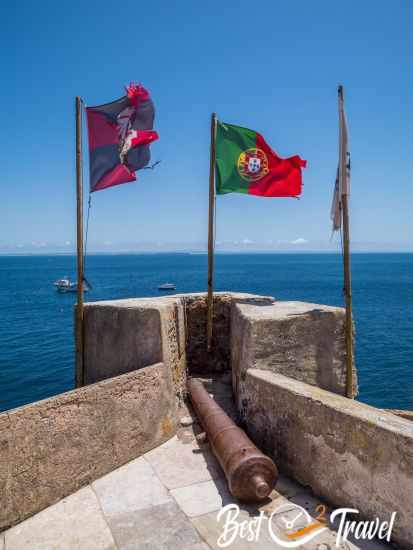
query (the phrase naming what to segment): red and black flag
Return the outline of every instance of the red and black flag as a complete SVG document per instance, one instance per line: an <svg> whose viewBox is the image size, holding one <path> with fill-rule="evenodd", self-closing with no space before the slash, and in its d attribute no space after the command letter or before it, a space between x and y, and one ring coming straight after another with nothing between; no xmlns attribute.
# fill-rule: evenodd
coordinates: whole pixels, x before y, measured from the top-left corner
<svg viewBox="0 0 413 550"><path fill-rule="evenodd" d="M88 128L90 163L90 191L92 192L104 189L116 185L137 180L134 172L147 166L150 160L150 151L149 144L158 139L158 133L153 130L154 116L154 106L148 91L140 85L130 84L126 89L126 95L113 102L98 106L86 108Z"/></svg>

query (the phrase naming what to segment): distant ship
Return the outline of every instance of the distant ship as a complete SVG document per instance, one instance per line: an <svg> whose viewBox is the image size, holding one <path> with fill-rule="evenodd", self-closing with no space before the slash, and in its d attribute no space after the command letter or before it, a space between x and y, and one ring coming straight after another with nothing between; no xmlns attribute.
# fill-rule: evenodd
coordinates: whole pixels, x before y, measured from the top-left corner
<svg viewBox="0 0 413 550"><path fill-rule="evenodd" d="M176 285L172 283L164 283L158 287L158 290L174 290L176 289Z"/></svg>
<svg viewBox="0 0 413 550"><path fill-rule="evenodd" d="M77 282L73 282L66 276L54 282L53 284L56 288L57 291L62 293L73 292L77 292ZM83 292L87 292L89 289L88 285L84 283L83 286Z"/></svg>

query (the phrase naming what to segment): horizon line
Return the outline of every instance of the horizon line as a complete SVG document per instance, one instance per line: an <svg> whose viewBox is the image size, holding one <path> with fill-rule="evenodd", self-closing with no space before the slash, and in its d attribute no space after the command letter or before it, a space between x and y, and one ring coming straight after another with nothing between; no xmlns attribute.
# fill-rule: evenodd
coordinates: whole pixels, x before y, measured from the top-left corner
<svg viewBox="0 0 413 550"><path fill-rule="evenodd" d="M132 250L128 251L92 251L88 252L87 256L104 256L127 255L143 255L166 254L204 255L208 255L208 251L188 250L177 250L146 250L136 251ZM342 250L322 250L318 249L308 250L267 250L263 249L251 250L238 250L215 250L213 253L222 255L227 254L320 254L331 254L342 255ZM0 250L0 257L21 256L27 257L36 256L60 256L77 257L76 252L44 251L40 251L4 252ZM413 250L402 250L398 249L390 250L381 250L368 249L364 250L357 250L351 251L351 254L413 254Z"/></svg>

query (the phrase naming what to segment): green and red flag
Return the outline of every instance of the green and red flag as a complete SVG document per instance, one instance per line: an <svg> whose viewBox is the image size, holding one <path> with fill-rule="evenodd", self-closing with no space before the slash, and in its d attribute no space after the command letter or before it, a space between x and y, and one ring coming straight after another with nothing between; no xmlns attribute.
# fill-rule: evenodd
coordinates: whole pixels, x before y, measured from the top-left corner
<svg viewBox="0 0 413 550"><path fill-rule="evenodd" d="M280 158L269 146L260 134L253 130L217 121L216 148L216 194L223 194L235 192L267 197L297 197L301 194L302 184L302 178L301 169L306 166L306 161L301 159L298 155L284 159Z"/></svg>

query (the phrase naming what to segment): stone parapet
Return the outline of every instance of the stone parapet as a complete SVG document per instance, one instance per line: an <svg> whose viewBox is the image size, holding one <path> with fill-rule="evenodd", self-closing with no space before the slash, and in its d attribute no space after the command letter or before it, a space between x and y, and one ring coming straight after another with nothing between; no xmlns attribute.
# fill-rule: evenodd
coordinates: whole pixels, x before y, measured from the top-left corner
<svg viewBox="0 0 413 550"><path fill-rule="evenodd" d="M246 374L244 394L245 419L249 434L258 446L273 457L280 468L304 485L311 487L314 493L337 507L345 507L359 509L361 519L388 521L394 511L396 515L392 539L404 548L411 549L413 538L413 425L411 421L268 370L250 369Z"/></svg>
<svg viewBox="0 0 413 550"><path fill-rule="evenodd" d="M272 303L255 304L234 302L232 309L231 324L231 358L234 389L234 393L237 397L239 411L242 417L244 385L245 376L249 368L258 368L280 373L341 395L346 395L346 356L344 324L346 311L342 308L302 302L284 301L277 301ZM357 391L357 375L354 367L354 395Z"/></svg>
<svg viewBox="0 0 413 550"><path fill-rule="evenodd" d="M185 394L186 370L192 373L221 372L231 369L231 308L234 303L271 304L274 298L243 293L219 292L214 294L212 350L207 352L206 328L207 312L207 293L180 294L162 297L128 299L86 303L84 313L85 348L84 379L86 384L92 383L138 369L161 360L172 372L178 398Z"/></svg>
<svg viewBox="0 0 413 550"><path fill-rule="evenodd" d="M188 366L191 373L200 374L208 372L222 372L231 370L231 310L234 304L246 303L251 304L273 304L273 298L268 296L260 296L246 293L224 292L214 293L213 308L213 327L211 351L207 352L207 342L206 338L207 328L207 293L202 293L181 295L184 304L187 332L187 356Z"/></svg>
<svg viewBox="0 0 413 550"><path fill-rule="evenodd" d="M78 389L0 414L0 531L28 517L88 484L105 474L159 445L176 433L176 402L170 373L162 362L127 374Z"/></svg>

